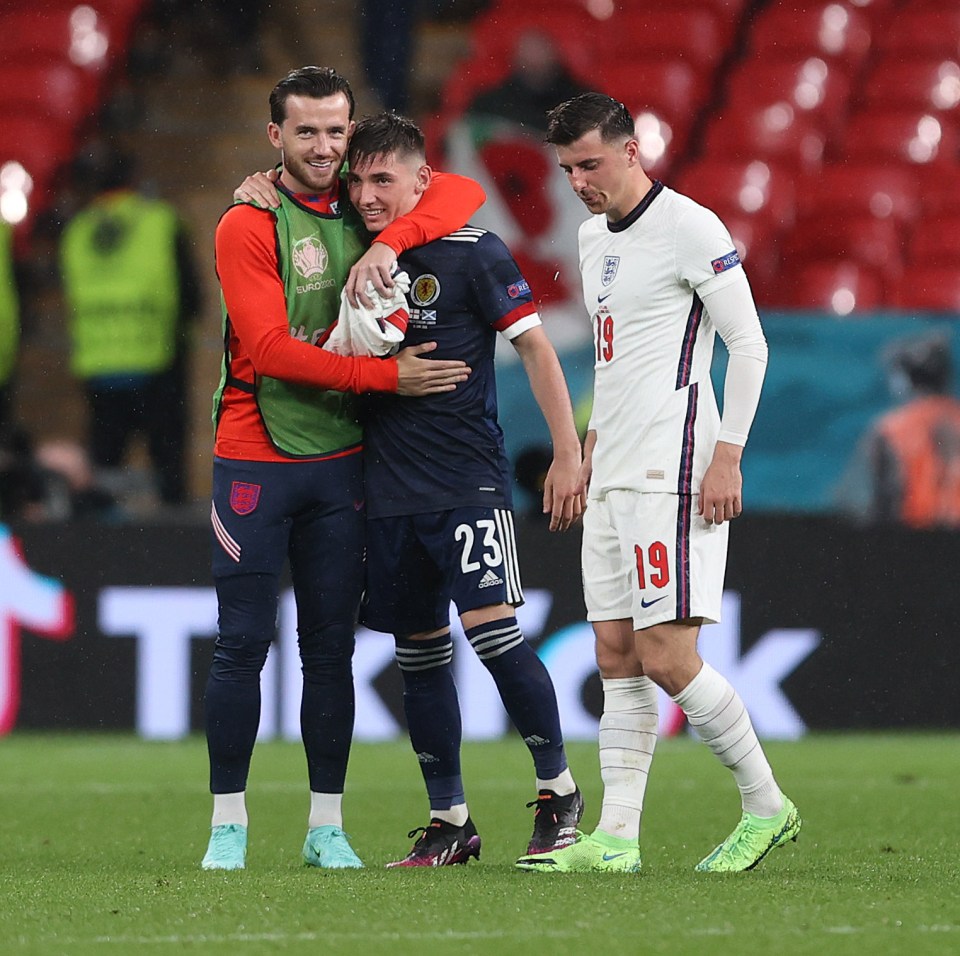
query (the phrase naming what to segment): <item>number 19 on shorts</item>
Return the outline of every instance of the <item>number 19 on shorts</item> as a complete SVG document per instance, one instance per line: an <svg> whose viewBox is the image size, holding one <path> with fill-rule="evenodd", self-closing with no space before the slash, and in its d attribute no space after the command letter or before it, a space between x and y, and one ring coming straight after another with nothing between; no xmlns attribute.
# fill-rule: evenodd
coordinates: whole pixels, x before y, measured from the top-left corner
<svg viewBox="0 0 960 956"><path fill-rule="evenodd" d="M670 582L669 560L668 549L661 541L655 541L646 549L639 545L634 546L635 558L638 582L638 586L641 591L645 590L649 582L651 586L659 589L665 587Z"/></svg>

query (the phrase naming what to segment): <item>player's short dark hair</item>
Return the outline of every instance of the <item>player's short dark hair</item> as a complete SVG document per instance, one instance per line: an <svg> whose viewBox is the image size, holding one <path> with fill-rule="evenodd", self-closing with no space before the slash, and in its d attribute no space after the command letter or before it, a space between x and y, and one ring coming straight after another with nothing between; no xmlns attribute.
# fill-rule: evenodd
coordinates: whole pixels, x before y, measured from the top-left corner
<svg viewBox="0 0 960 956"><path fill-rule="evenodd" d="M280 126L286 118L286 100L291 95L297 95L320 99L343 93L347 98L349 105L349 116L352 120L355 110L355 98L348 81L333 68L312 66L304 66L290 72L276 84L269 97L271 121Z"/></svg>
<svg viewBox="0 0 960 956"><path fill-rule="evenodd" d="M567 146L594 129L598 130L602 140L606 142L635 135L634 119L623 103L605 94L594 92L587 92L576 96L562 103L547 113L547 127L546 142L554 145Z"/></svg>
<svg viewBox="0 0 960 956"><path fill-rule="evenodd" d="M412 156L425 158L425 137L419 126L411 120L392 112L383 112L374 116L365 118L358 122L349 143L348 158L351 167L355 167L374 157L395 153L404 158Z"/></svg>

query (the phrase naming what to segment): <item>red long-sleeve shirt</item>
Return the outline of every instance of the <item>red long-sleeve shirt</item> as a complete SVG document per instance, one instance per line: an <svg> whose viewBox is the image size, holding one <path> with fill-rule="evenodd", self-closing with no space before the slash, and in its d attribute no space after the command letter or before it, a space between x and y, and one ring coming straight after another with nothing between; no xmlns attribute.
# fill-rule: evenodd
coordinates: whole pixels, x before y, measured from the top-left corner
<svg viewBox="0 0 960 956"><path fill-rule="evenodd" d="M278 265L275 220L271 213L245 204L231 207L220 220L215 237L217 271L230 320L231 375L252 383L259 374L302 385L348 392L396 391L398 378L396 359L339 356L290 336L285 293ZM376 238L398 253L438 238L462 226L486 199L481 187L471 179L438 172L412 212L396 220ZM228 385L222 395L214 452L224 458L265 461L291 461L275 450L266 432L253 395ZM323 196L296 195L298 201L326 214L340 197L340 183Z"/></svg>

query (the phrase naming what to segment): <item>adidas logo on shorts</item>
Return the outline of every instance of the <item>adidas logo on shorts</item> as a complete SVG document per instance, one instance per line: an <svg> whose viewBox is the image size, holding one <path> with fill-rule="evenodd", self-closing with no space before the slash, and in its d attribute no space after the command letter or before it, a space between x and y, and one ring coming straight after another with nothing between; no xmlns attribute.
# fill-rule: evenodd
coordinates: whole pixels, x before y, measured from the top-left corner
<svg viewBox="0 0 960 956"><path fill-rule="evenodd" d="M500 585L503 583L502 579L496 575L493 571L488 569L480 580L478 587L483 588Z"/></svg>

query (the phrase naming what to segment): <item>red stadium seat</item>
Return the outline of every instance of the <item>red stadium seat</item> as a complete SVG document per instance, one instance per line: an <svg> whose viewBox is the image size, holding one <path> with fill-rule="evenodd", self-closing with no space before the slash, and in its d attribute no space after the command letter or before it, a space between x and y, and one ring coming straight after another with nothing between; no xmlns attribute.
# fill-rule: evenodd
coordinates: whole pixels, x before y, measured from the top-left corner
<svg viewBox="0 0 960 956"><path fill-rule="evenodd" d="M728 79L726 100L734 109L748 105L751 109L769 107L782 101L819 122L831 133L840 128L847 114L851 88L850 79L843 70L819 56L812 55L797 59L781 57L774 59L751 58L736 66Z"/></svg>
<svg viewBox="0 0 960 956"><path fill-rule="evenodd" d="M37 12L20 10L0 15L0 63L14 58L66 62L94 72L103 71L113 52L108 23L89 6L80 5L72 8Z"/></svg>
<svg viewBox="0 0 960 956"><path fill-rule="evenodd" d="M900 55L886 57L876 62L863 84L863 98L865 107L871 110L897 108L957 115L960 105L960 62L956 59L937 57L903 59Z"/></svg>
<svg viewBox="0 0 960 956"><path fill-rule="evenodd" d="M669 121L651 111L642 111L634 114L636 136L640 146L640 162L649 176L660 178L665 178L681 154L685 130L681 129L675 132Z"/></svg>
<svg viewBox="0 0 960 956"><path fill-rule="evenodd" d="M647 109L657 112L673 120L686 120L688 124L704 104L707 85L702 74L688 63L641 55L627 63L611 61L598 65L595 74L595 86L622 101L634 113Z"/></svg>
<svg viewBox="0 0 960 956"><path fill-rule="evenodd" d="M775 293L780 265L780 256L775 234L770 228L768 222L756 217L731 213L721 217L731 235L751 285L756 301L761 304L766 304Z"/></svg>
<svg viewBox="0 0 960 956"><path fill-rule="evenodd" d="M871 23L868 15L854 7L839 2L822 2L814 5L794 7L771 3L759 11L748 39L748 44L751 55L767 59L816 55L853 73L861 67L871 49Z"/></svg>
<svg viewBox="0 0 960 956"><path fill-rule="evenodd" d="M879 275L869 268L846 262L832 262L818 261L798 265L795 269L789 262L784 265L784 281L779 290L777 305L788 308L817 310L839 315L847 315L854 312L875 310L884 304L883 284Z"/></svg>
<svg viewBox="0 0 960 956"><path fill-rule="evenodd" d="M16 116L5 115L0 120L0 168L11 162L19 163L26 171L32 182L32 188L26 192L31 214L46 205L53 193L54 185L63 168L72 156L74 145L72 133L69 128L35 116Z"/></svg>
<svg viewBox="0 0 960 956"><path fill-rule="evenodd" d="M899 222L913 222L920 214L920 183L911 170L904 167L873 162L826 164L816 173L804 178L798 192L798 214L804 218L842 214L861 215L869 214L877 218L892 218Z"/></svg>
<svg viewBox="0 0 960 956"><path fill-rule="evenodd" d="M85 71L66 62L53 63L12 61L0 65L0 110L6 113L22 112L39 117L46 117L74 127L88 117L96 105L98 82Z"/></svg>
<svg viewBox="0 0 960 956"><path fill-rule="evenodd" d="M898 278L903 269L904 251L904 236L899 224L890 218L879 219L869 215L852 216L848 213L799 221L785 241L783 259L793 268L797 263L826 260L851 262L871 268L884 276L884 282L890 282Z"/></svg>
<svg viewBox="0 0 960 956"><path fill-rule="evenodd" d="M69 15L79 6L86 6L94 11L102 26L106 25L112 42L123 48L127 46L133 26L146 5L146 0L43 0L42 9L44 13L61 13L65 10Z"/></svg>
<svg viewBox="0 0 960 956"><path fill-rule="evenodd" d="M805 113L800 112L785 102L747 112L734 105L727 111L716 116L708 127L705 139L704 156L709 159L758 159L775 162L797 172L811 172L822 164L826 138L825 130Z"/></svg>
<svg viewBox="0 0 960 956"><path fill-rule="evenodd" d="M756 222L763 235L772 235L792 225L795 217L795 198L794 179L784 168L759 160L704 160L686 168L676 179L675 188L718 213L725 222L734 217Z"/></svg>
<svg viewBox="0 0 960 956"><path fill-rule="evenodd" d="M912 309L960 313L960 270L955 266L930 265L911 267L902 277L900 281L892 290L891 305L901 309Z"/></svg>
<svg viewBox="0 0 960 956"><path fill-rule="evenodd" d="M948 265L960 271L960 214L939 218L926 218L919 222L913 232L907 246L908 261L916 265Z"/></svg>
<svg viewBox="0 0 960 956"><path fill-rule="evenodd" d="M849 120L844 135L843 153L848 161L873 161L884 160L917 166L934 165L952 165L956 163L960 136L954 127L934 114L908 110L870 111L859 112Z"/></svg>
<svg viewBox="0 0 960 956"><path fill-rule="evenodd" d="M938 7L922 6L914 10L909 2L899 9L892 29L885 31L877 37L877 48L884 57L892 56L897 57L935 56L955 59L960 57L960 8L955 4L942 4Z"/></svg>
<svg viewBox="0 0 960 956"><path fill-rule="evenodd" d="M730 31L718 15L700 4L675 8L659 5L655 8L638 10L631 7L605 23L600 54L604 60L618 60L626 63L639 54L679 60L700 72L712 72L727 52Z"/></svg>
<svg viewBox="0 0 960 956"><path fill-rule="evenodd" d="M652 113L669 126L671 133L670 152L678 156L685 148L692 123L704 105L706 87L701 75L684 62L642 57L628 64L615 63L597 70L595 84L598 89L622 101L635 117L643 113Z"/></svg>
<svg viewBox="0 0 960 956"><path fill-rule="evenodd" d="M960 216L960 165L949 165L918 168L914 171L918 185L921 208L924 217L931 218Z"/></svg>

